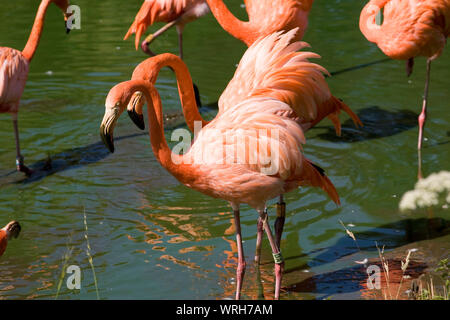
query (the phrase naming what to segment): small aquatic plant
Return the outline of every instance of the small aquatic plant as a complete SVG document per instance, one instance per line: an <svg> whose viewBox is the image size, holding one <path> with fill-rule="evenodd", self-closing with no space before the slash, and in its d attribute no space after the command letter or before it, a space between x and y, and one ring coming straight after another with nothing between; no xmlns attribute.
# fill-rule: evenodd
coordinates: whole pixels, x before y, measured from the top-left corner
<svg viewBox="0 0 450 320"><path fill-rule="evenodd" d="M55 296L55 300L57 300L61 289L62 284L64 280L66 274L66 270L68 266L68 262L72 255L74 247L70 245L72 239L70 234L68 238L67 245L66 244L67 249L65 253L62 258L62 267L60 276L57 285L57 291Z"/></svg>
<svg viewBox="0 0 450 320"><path fill-rule="evenodd" d="M408 191L403 195L399 205L401 211L410 211L422 208L432 207L442 205L443 208L447 208L450 203L450 171L440 171L442 172L430 174L427 178L421 179L416 183L414 190Z"/></svg>
<svg viewBox="0 0 450 320"><path fill-rule="evenodd" d="M440 261L437 268L434 270L435 274L422 275L417 281L413 282L410 295L413 299L420 300L450 300L450 262L448 258Z"/></svg>
<svg viewBox="0 0 450 320"><path fill-rule="evenodd" d="M88 257L88 260L92 270L94 279L94 283L96 291L97 298L98 300L100 299L99 294L97 280L95 269L93 262L93 258L91 254L91 249L88 236L88 230L86 212L84 208L84 220L85 232L85 236L87 247L86 253Z"/></svg>

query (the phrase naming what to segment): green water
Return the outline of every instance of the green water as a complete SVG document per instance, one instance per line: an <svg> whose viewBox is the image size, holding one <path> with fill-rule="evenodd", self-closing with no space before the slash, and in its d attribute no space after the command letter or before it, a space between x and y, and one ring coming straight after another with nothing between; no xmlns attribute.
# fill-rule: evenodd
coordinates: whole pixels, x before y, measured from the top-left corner
<svg viewBox="0 0 450 320"><path fill-rule="evenodd" d="M98 132L108 91L116 83L129 79L134 67L146 57L134 48L133 41L122 40L142 1L79 1L73 2L81 7L81 29L65 34L61 14L54 5L49 9L41 42L31 66L19 114L21 141L26 163L37 171L31 180L14 171L15 149L11 118L6 114L0 115L0 225L16 218L23 224L23 231L18 240L11 241L6 253L0 260L0 298L54 298L66 254L72 247L66 264L80 266L82 271L82 290L69 291L63 281L58 299L96 299L94 275L88 260L84 212L87 218L88 234L100 299L221 299L234 297L234 281L237 256L231 209L226 202L210 198L181 185L156 162L146 135L141 133L124 115L116 128L116 152L110 155L101 143ZM435 209L431 212L399 213L398 205L401 194L413 188L417 178L417 116L420 110L425 76L425 58L418 58L412 77L406 78L404 61L390 61L338 74L327 80L334 95L346 101L367 126L358 130L343 116L343 137L337 138L330 122L324 121L307 133L306 155L325 169L340 194L342 205L338 208L319 190L307 188L286 195L287 216L281 247L287 263L281 299L342 298L361 298L359 281L364 278L354 261L377 256L375 242L404 256L404 246L416 247L429 265L449 254L448 209ZM383 59L383 55L375 45L368 43L359 31L358 20L363 1L317 0L310 14L309 27L304 38L322 58L319 63L332 72ZM246 47L222 30L210 14L185 28L185 60L200 91L203 104L215 103L234 72L235 68ZM450 147L449 87L450 53L448 49L433 63L428 117L423 154L423 175L449 169ZM23 49L39 2L30 0L2 1L0 12L0 45ZM252 264L256 237L256 212L244 205L241 215L245 254L248 264L243 291L243 298L262 298L255 268ZM168 71L162 71L157 85L167 113L180 111L174 76ZM269 244L264 241L261 269L262 290L266 299L273 296L273 265ZM176 31L171 30L152 45L155 52L177 52ZM338 220L351 225L361 251L345 233ZM246 15L238 0L227 1L241 19ZM49 156L52 161L52 169L43 170ZM440 228L426 219L431 213ZM273 221L275 207L271 202L270 213Z"/></svg>

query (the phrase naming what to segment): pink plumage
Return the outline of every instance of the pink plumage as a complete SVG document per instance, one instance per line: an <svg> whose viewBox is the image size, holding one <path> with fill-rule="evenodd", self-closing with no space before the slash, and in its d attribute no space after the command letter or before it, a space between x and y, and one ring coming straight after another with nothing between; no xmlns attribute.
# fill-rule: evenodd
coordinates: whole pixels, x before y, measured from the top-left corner
<svg viewBox="0 0 450 320"><path fill-rule="evenodd" d="M29 67L29 63L25 58L20 51L10 48L4 47L0 47L0 113L6 113L17 114L19 107L20 99L24 90L28 74Z"/></svg>
<svg viewBox="0 0 450 320"><path fill-rule="evenodd" d="M135 39L136 50L138 48L141 36L146 30L150 26L157 22L164 22L168 23L175 20L180 19L177 23L177 26L182 29L185 24L193 21L208 12L209 10L205 0L145 0L137 14L133 22L124 38L124 40L128 39L132 34L136 34Z"/></svg>
<svg viewBox="0 0 450 320"><path fill-rule="evenodd" d="M185 64L177 56L166 54L147 59L135 72L132 80L120 83L111 89L106 99L105 114L100 128L101 136L110 151L114 150L112 133L118 118L126 108L135 92L141 92L147 98L151 145L155 156L162 166L184 185L210 196L228 201L233 208L236 226L238 254L237 282L236 299L240 296L245 265L239 219L240 204L248 204L259 212L257 251L264 228L270 243L275 261L275 299L279 297L283 264L280 248L283 217L276 217L276 241L267 222L266 202L302 186L321 187L334 202L339 203L339 197L335 188L322 169L312 163L303 155L302 146L305 142L302 121L306 124L319 120L330 111L328 105L335 103L324 80L325 69L307 60L317 56L307 52L296 52L301 48L306 47L304 43L292 42L298 31L294 29L284 34L280 32L260 39L247 50L232 80L219 100L219 112L216 118L200 129L188 151L178 154L170 150L164 135L161 99L154 85L158 71L162 65L172 65L177 75L178 85L182 98L185 90L192 90L192 83ZM182 103L189 126L195 121L203 122L197 113L189 113L188 106ZM153 65L156 71L143 76L144 65L149 66ZM182 87L184 82L188 83L189 87Z"/></svg>
<svg viewBox="0 0 450 320"><path fill-rule="evenodd" d="M371 0L362 10L359 23L361 31L368 40L377 44L380 49L388 56L393 59L407 60L406 71L408 76L412 73L415 57L422 56L427 57L427 75L421 114L418 119L419 124L418 149L421 149L426 118L428 99L428 93L430 78L431 62L440 56L450 34L450 0ZM376 21L378 17L383 17L383 21ZM421 177L420 168L418 177Z"/></svg>
<svg viewBox="0 0 450 320"><path fill-rule="evenodd" d="M12 116L16 145L16 166L18 171L21 171L28 175L33 172L24 165L24 160L20 150L19 134L18 125L17 114L19 110L20 99L23 93L27 79L29 69L29 65L35 53L39 43L43 28L46 11L51 3L54 3L63 11L65 22L69 16L67 9L69 5L68 0L42 0L39 6L30 35L23 51L19 51L8 47L0 47L0 113L10 113Z"/></svg>
<svg viewBox="0 0 450 320"><path fill-rule="evenodd" d="M404 60L418 56L423 56L435 59L440 55L446 43L446 39L450 34L450 0L372 0L366 5L362 11L360 19L360 28L362 32L369 41L376 43L383 52L388 56L394 59L400 59ZM383 22L379 26L376 22L376 17L382 9Z"/></svg>

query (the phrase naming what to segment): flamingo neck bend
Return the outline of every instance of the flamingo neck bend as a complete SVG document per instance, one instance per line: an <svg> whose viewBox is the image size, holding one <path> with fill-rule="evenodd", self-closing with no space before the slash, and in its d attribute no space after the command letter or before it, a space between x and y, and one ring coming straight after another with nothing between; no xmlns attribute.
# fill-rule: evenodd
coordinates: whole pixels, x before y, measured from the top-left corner
<svg viewBox="0 0 450 320"><path fill-rule="evenodd" d="M384 25L378 25L376 21L376 16L384 7L390 0L372 0L364 7L361 13L360 18L359 26L361 31L368 40L372 42L377 43L380 37L384 33L382 32Z"/></svg>
<svg viewBox="0 0 450 320"><path fill-rule="evenodd" d="M252 27L251 22L245 22L240 20L234 16L222 0L206 0L211 11L216 19L222 27L225 30L229 33L234 37L244 42L248 47L259 38L259 33L255 31Z"/></svg>
<svg viewBox="0 0 450 320"><path fill-rule="evenodd" d="M138 91L143 92L144 95L147 101L147 109L149 124L149 132L152 149L157 159L163 167L167 169L170 173L183 183L189 183L191 180L190 172L191 172L183 162L183 156L181 155L174 154L170 149L165 138L164 131L162 105L161 99L159 94L155 87L147 80L138 79L128 81L123 89L126 94L131 98L132 94Z"/></svg>
<svg viewBox="0 0 450 320"><path fill-rule="evenodd" d="M31 62L36 50L40 40L44 24L44 21L47 9L51 2L50 0L43 0L40 4L37 12L31 32L25 47L22 52L23 56L30 62Z"/></svg>
<svg viewBox="0 0 450 320"><path fill-rule="evenodd" d="M202 121L202 127L209 123L203 119L200 113L196 102L192 79L186 64L176 55L165 53L147 59L138 65L132 75L132 80L141 79L149 81L151 84L155 84L160 70L166 66L170 67L175 72L181 104L185 120L189 128L193 133L194 129L194 121Z"/></svg>

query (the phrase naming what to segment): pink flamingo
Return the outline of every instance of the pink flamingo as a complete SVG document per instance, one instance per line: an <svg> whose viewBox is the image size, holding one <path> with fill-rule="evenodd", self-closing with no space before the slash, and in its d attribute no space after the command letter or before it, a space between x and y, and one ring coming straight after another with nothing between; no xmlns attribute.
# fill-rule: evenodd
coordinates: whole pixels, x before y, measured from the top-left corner
<svg viewBox="0 0 450 320"><path fill-rule="evenodd" d="M294 107L300 116L295 113L291 114L305 131L317 124L326 116L334 123L338 136L341 132L341 127L338 115L342 109L348 113L356 125L362 126L361 121L346 104L331 95L329 89L313 92L316 105L312 108L309 101L304 100L310 97L302 83L303 79L296 79L298 88L280 87L278 88L271 83L263 82L266 73L275 68L279 68L276 64L280 55L287 44L281 41L276 49L259 46L255 46L248 50L242 59L233 78L219 100L219 113L228 106L234 103L233 99L240 97L251 96L256 88L266 87L278 92L278 98ZM201 121L203 126L207 124L198 111L196 93L192 88L192 80L187 67L180 59L171 54L162 54L145 60L136 67L132 75L132 80L147 80L155 85L160 69L166 66L170 67L176 74L181 102L186 122L190 130L194 133L194 121ZM132 97L127 107L129 116L140 129L145 129L143 113L144 101L142 92L135 92ZM286 206L282 194L277 204L277 217L274 224L276 235L277 244L280 244L285 218L285 210ZM260 251L263 232L261 221L258 221L257 246L255 261L259 264ZM261 69L256 64L256 57L264 57L267 61L265 68ZM286 78L290 77L295 78L290 69L286 63L285 70ZM319 58L318 54L310 57ZM278 74L282 74L277 70Z"/></svg>
<svg viewBox="0 0 450 320"><path fill-rule="evenodd" d="M24 159L20 151L18 124L17 114L19 109L20 100L26 83L29 69L29 65L37 49L43 28L45 16L48 7L53 1L63 12L66 23L68 18L67 9L69 5L68 0L42 0L38 9L31 32L25 47L22 52L8 47L0 47L0 113L8 113L12 114L16 145L16 164L17 170L23 172L27 175L31 175L32 171L24 165ZM66 27L67 33L70 29Z"/></svg>
<svg viewBox="0 0 450 320"><path fill-rule="evenodd" d="M195 104L190 77L185 64L174 55L166 54L147 59L144 63L155 66L155 70L149 75L136 76L142 69L135 70L132 80L120 83L111 89L106 99L105 114L100 129L102 139L110 151L114 152L113 131L120 114L125 110L142 114L142 103L133 103L132 98L137 91L146 96L150 125L150 136L153 152L160 163L183 184L207 195L229 201L233 209L236 227L238 250L237 285L236 298L240 296L245 267L239 216L240 204L248 204L259 212L258 240L261 240L260 230L267 234L275 258L275 299L279 298L283 265L278 236L282 230L276 228L277 238L273 237L268 222L266 201L291 191L302 185L310 185L324 189L333 201L340 203L335 188L320 168L309 161L302 155L301 146L305 141L303 131L327 115L337 115L342 108L349 113L355 121L360 121L342 102L332 96L323 75L325 69L307 60L318 56L309 52L295 52L307 45L301 42L291 43L298 30L294 29L286 34L276 33L258 41L249 48L243 57L234 77L219 100L219 112L216 118L203 127L188 152L181 156L171 152L164 137L161 100L153 84L160 67L169 64L177 74L178 86L188 126L195 120L202 121ZM236 143L243 136L255 145L265 142L279 142L279 148L268 152L280 158L278 172L271 174L262 174L264 166L261 161L249 164L248 157L238 158L243 154L256 154L258 159L264 158L263 148L256 150L245 143ZM279 140L269 135L246 135L246 130L265 130L279 133ZM220 152L227 144L222 140L225 135L229 147L237 152ZM207 161L195 162L198 154L208 155Z"/></svg>
<svg viewBox="0 0 450 320"><path fill-rule="evenodd" d="M201 17L209 12L208 6L204 0L145 0L135 18L135 19L124 38L125 41L130 35L135 34L135 42L136 50L138 49L140 38L147 28L156 22L166 22L166 25L146 38L141 45L142 50L151 55L155 55L149 48L149 44L155 39L173 26L175 26L178 34L179 49L179 53L181 60L183 57L183 43L182 36L185 25Z"/></svg>
<svg viewBox="0 0 450 320"><path fill-rule="evenodd" d="M427 71L422 110L418 118L419 126L418 147L419 151L422 145L423 133L426 117L431 65L432 61L440 56L450 33L450 0L371 0L362 10L359 23L361 31L368 40L377 44L380 49L388 56L393 59L407 60L407 75L411 74L415 56L427 56ZM377 15L382 16L383 20L381 24L376 23Z"/></svg>
<svg viewBox="0 0 450 320"><path fill-rule="evenodd" d="M7 247L8 241L19 236L21 229L21 228L20 224L16 221L10 221L6 226L1 229L0 230L0 257L3 255Z"/></svg>
<svg viewBox="0 0 450 320"><path fill-rule="evenodd" d="M308 22L308 15L314 0L244 0L245 6L249 17L249 21L242 21L237 18L231 13L222 0L206 0L209 6L211 11L223 29L249 46L255 42L258 38L267 36L275 32L284 30L287 31L299 27L298 32L292 40L297 41L301 40L307 28Z"/></svg>

